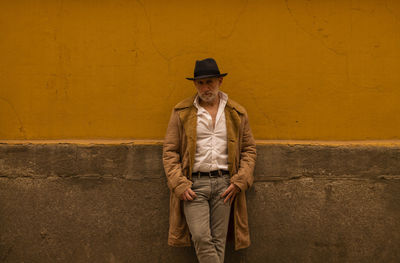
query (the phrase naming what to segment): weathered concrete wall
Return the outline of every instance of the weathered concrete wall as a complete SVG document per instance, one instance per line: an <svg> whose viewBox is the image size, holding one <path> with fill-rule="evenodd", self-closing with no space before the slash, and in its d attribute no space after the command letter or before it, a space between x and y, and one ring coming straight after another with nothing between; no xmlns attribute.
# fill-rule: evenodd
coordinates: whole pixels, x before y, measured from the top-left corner
<svg viewBox="0 0 400 263"><path fill-rule="evenodd" d="M168 191L164 174L162 170L160 145L116 144L77 144L73 143L47 144L4 144L0 145L0 262L196 262L193 248L171 248L166 245L168 218ZM259 142L255 184L248 194L252 247L235 253L228 245L227 262L397 262L400 255L400 143L376 144L318 144L271 142Z"/></svg>

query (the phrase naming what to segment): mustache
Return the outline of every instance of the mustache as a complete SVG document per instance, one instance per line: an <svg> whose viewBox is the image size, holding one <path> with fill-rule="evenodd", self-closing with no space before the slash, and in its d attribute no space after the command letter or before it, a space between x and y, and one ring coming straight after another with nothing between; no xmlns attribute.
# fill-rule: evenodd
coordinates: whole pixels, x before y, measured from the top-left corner
<svg viewBox="0 0 400 263"><path fill-rule="evenodd" d="M215 94L211 92L205 92L207 93L202 93L200 94L199 92L199 97L202 99L207 101L213 99L215 96Z"/></svg>

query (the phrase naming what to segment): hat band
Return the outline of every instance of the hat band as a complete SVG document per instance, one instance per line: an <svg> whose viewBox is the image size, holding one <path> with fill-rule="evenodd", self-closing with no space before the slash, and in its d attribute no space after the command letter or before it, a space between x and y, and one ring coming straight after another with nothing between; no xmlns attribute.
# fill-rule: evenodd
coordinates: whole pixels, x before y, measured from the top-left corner
<svg viewBox="0 0 400 263"><path fill-rule="evenodd" d="M206 75L219 75L220 73L220 71L218 70L216 71L199 71L194 73L194 77L196 77Z"/></svg>

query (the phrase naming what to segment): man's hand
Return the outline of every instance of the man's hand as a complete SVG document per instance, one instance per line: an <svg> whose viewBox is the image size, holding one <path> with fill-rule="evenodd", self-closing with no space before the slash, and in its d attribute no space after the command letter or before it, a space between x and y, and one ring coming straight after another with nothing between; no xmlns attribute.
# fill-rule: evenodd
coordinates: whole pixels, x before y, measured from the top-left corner
<svg viewBox="0 0 400 263"><path fill-rule="evenodd" d="M241 191L239 187L232 183L231 183L229 187L226 190L221 196L222 198L226 196L225 200L224 198L224 203L226 203L230 198L230 203L231 205L237 193L239 193Z"/></svg>
<svg viewBox="0 0 400 263"><path fill-rule="evenodd" d="M193 201L197 196L194 191L190 188L188 188L181 196L181 200L188 201Z"/></svg>

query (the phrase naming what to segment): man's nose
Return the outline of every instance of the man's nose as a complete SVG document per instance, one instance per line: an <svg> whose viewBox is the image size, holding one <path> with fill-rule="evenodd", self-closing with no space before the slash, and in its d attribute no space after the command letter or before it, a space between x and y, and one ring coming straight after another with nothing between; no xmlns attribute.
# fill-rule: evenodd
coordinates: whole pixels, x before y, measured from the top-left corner
<svg viewBox="0 0 400 263"><path fill-rule="evenodd" d="M202 85L203 90L208 90L212 87L210 85L205 83L205 84Z"/></svg>

